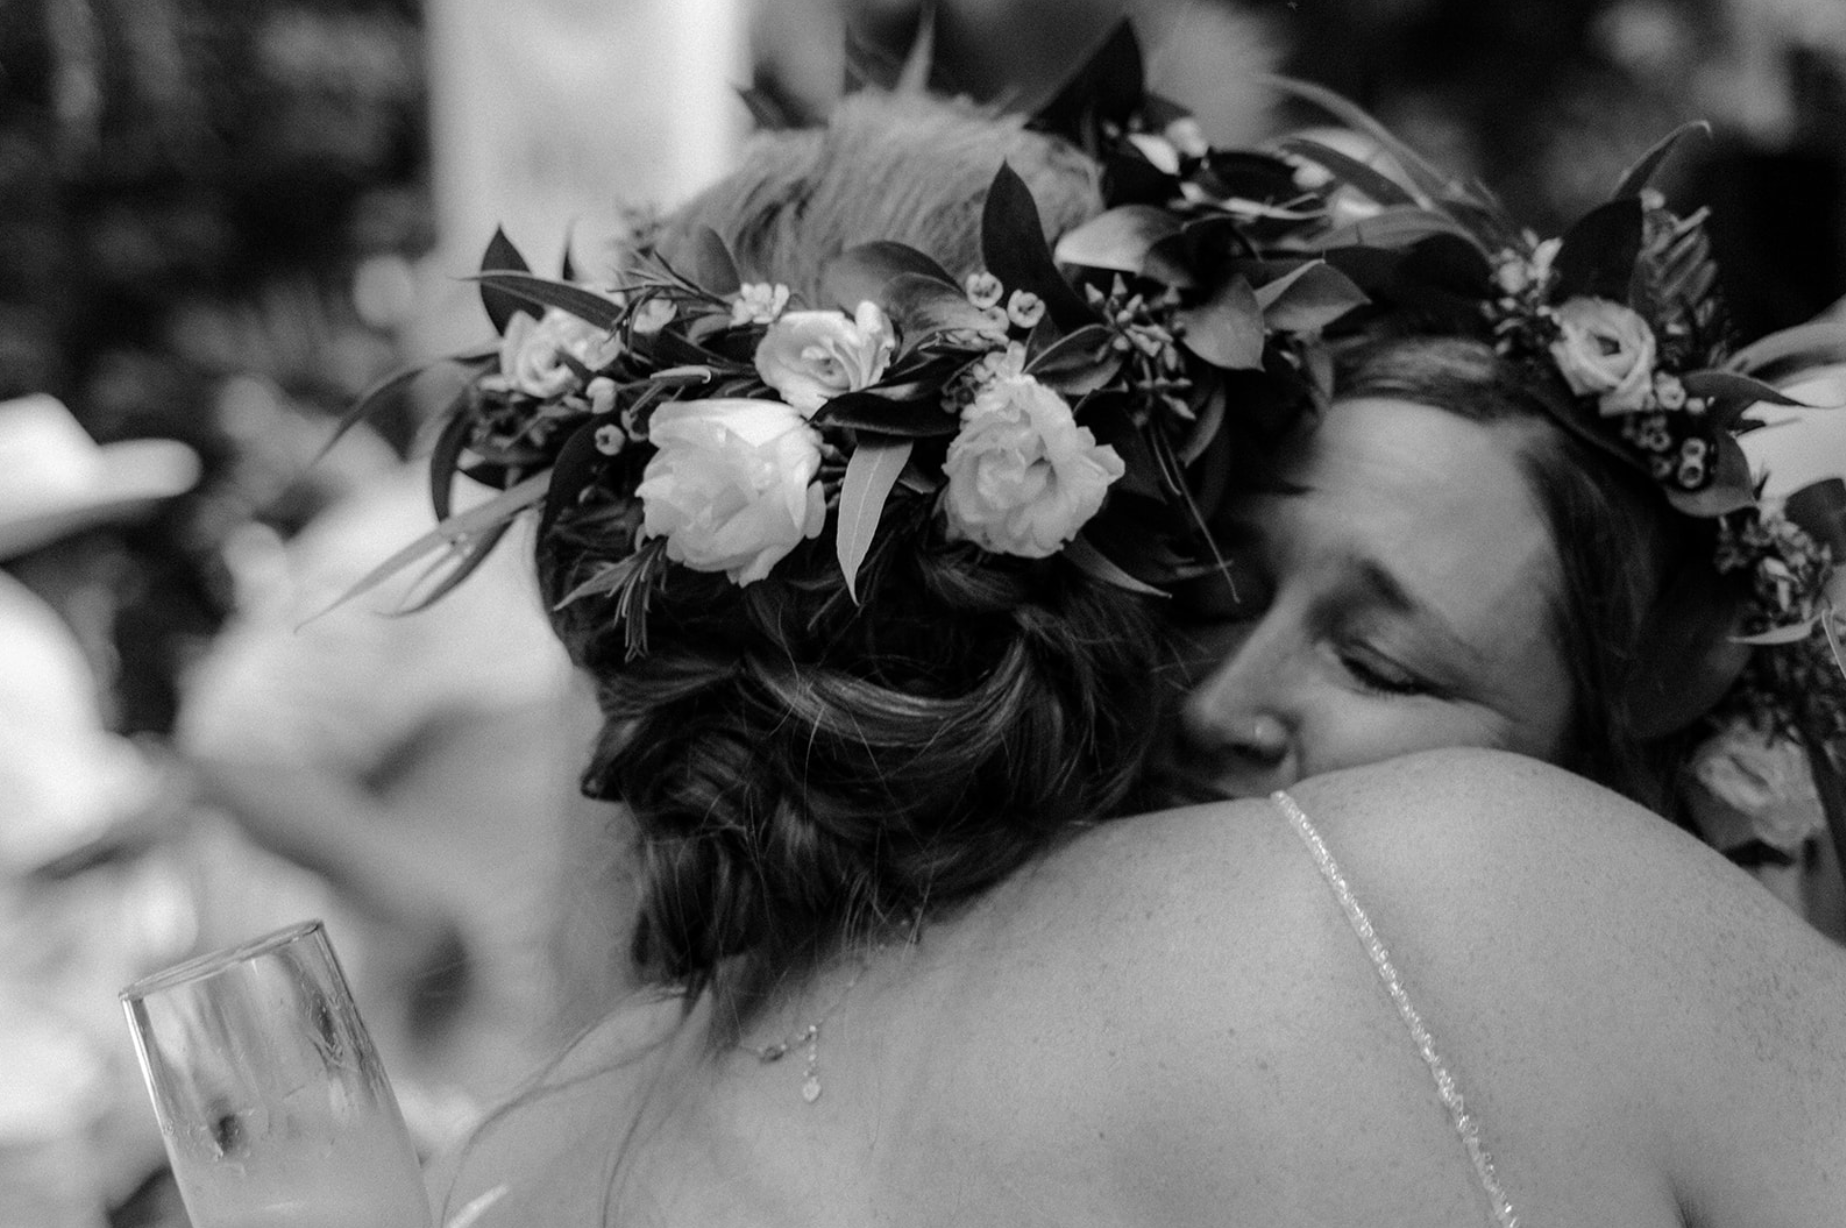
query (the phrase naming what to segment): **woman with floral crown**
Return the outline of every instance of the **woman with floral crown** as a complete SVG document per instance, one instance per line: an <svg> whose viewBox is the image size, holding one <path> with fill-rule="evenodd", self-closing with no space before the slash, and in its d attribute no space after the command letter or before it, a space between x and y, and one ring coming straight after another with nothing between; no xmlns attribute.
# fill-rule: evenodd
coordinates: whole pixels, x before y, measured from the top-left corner
<svg viewBox="0 0 1846 1228"><path fill-rule="evenodd" d="M465 577L514 514L537 511L537 561L561 638L596 683L607 721L584 787L628 804L640 834L635 962L650 988L596 1027L432 1176L443 1224L1481 1224L1832 1224L1846 1174L1846 961L1706 849L1606 791L1527 758L1452 749L1308 781L1292 794L1117 819L1157 737L1169 591L1223 577L1201 523L1232 437L1226 419L1312 403L1325 387L1317 336L1356 301L1331 265L1251 256L1294 212L1268 198L1289 178L1264 161L1210 167L1232 208L1169 225L1153 207L1088 231L1054 263L1032 163L1075 167L1114 202L1159 193L1193 155L1187 129L1134 120L1091 80L1070 142L955 107L864 99L819 132L789 137L663 229L618 288L537 277L497 242L480 277L502 346L459 360L471 374L433 453L443 528L393 561L446 551L437 591ZM971 219L962 239L845 227L807 238L801 217L838 217L883 152L904 132L903 163L875 181L885 199ZM500 486L498 498L452 516L444 493L457 470ZM1620 888L1644 869L1661 889L1639 901Z"/></svg>
<svg viewBox="0 0 1846 1228"><path fill-rule="evenodd" d="M1235 605L1197 618L1206 667L1183 707L1171 773L1187 793L1256 797L1310 775L1440 746L1497 746L1557 762L1683 821L1760 875L1824 930L1846 940L1839 871L1823 818L1824 789L1842 825L1834 757L1846 743L1846 670L1830 643L1832 560L1846 555L1838 481L1763 499L1745 456L1750 402L1790 402L1748 371L1783 372L1846 348L1846 328L1818 322L1731 353L1699 216L1677 218L1639 176L1560 241L1513 234L1491 200L1449 185L1447 199L1423 193L1414 176L1388 180L1314 139L1287 142L1288 154L1327 177L1325 218L1288 239L1364 279L1371 302L1339 324L1331 408L1292 433L1274 453L1272 481L1227 502L1217 528L1245 583Z"/></svg>

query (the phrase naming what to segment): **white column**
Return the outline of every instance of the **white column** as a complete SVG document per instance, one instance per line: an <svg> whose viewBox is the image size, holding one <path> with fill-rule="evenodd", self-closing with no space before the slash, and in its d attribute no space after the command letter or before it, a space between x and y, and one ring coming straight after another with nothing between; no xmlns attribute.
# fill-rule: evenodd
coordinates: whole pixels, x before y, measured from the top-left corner
<svg viewBox="0 0 1846 1228"><path fill-rule="evenodd" d="M502 227L539 273L557 273L568 231L580 269L593 269L623 203L673 204L718 176L729 163L748 120L734 89L748 81L740 0L427 0L432 159L439 246L423 267L420 320L413 344L422 356L451 352L485 338L487 325L472 284L456 280L471 274L496 226Z"/></svg>

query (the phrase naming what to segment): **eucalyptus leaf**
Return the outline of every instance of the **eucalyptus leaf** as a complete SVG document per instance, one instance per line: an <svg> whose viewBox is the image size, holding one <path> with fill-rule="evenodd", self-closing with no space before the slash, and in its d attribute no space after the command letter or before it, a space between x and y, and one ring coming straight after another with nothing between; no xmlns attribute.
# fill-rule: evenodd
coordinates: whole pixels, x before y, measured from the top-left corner
<svg viewBox="0 0 1846 1228"><path fill-rule="evenodd" d="M530 266L502 229L497 227L483 255L480 267L481 272L505 271L528 272ZM510 297L483 281L480 290L481 301L497 333L503 335L513 315L526 306L518 298Z"/></svg>
<svg viewBox="0 0 1846 1228"><path fill-rule="evenodd" d="M1161 240L1179 233L1182 221L1166 209L1147 205L1126 205L1103 213L1064 235L1056 247L1054 259L1059 263L1140 275L1143 271L1149 251Z"/></svg>
<svg viewBox="0 0 1846 1228"><path fill-rule="evenodd" d="M900 275L913 274L930 278L961 294L955 279L934 259L910 246L892 241L877 241L852 247L827 263L822 273L821 292L826 301L849 312L854 311L860 302L871 301L889 308L885 298L886 287Z"/></svg>
<svg viewBox="0 0 1846 1228"><path fill-rule="evenodd" d="M874 538L885 503L909 459L914 446L912 439L882 437L862 435L847 463L840 490L836 539L837 555L849 595L857 603L856 576Z"/></svg>
<svg viewBox="0 0 1846 1228"><path fill-rule="evenodd" d="M1265 332L1263 312L1255 292L1245 278L1238 276L1227 279L1204 304L1176 313L1185 330L1181 343L1188 350L1215 366L1233 370L1254 370L1262 367Z"/></svg>
<svg viewBox="0 0 1846 1228"><path fill-rule="evenodd" d="M1356 308L1367 304L1371 300L1349 277L1324 261L1315 261L1303 265L1278 279L1255 288L1254 294L1267 328L1284 332L1312 332L1319 331Z"/></svg>
<svg viewBox="0 0 1846 1228"><path fill-rule="evenodd" d="M625 308L606 296L576 285L516 271L484 271L476 276L483 285L525 305L560 309L597 327L612 330L621 322Z"/></svg>

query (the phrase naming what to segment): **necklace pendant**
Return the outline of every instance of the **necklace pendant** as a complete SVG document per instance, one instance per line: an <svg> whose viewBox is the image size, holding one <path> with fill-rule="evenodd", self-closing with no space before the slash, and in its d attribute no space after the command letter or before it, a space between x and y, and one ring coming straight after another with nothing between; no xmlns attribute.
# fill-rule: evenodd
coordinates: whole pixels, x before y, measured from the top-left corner
<svg viewBox="0 0 1846 1228"><path fill-rule="evenodd" d="M802 1085L801 1094L804 1102L811 1104L817 1101L821 1094L821 1084L817 1074L809 1074Z"/></svg>

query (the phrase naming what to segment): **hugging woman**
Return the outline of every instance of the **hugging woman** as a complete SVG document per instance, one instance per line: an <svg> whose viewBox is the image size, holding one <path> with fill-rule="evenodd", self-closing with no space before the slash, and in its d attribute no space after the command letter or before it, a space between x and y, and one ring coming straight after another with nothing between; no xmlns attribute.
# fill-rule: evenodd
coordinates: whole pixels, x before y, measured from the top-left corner
<svg viewBox="0 0 1846 1228"><path fill-rule="evenodd" d="M584 783L634 810L644 899L634 956L649 988L593 1030L432 1178L445 1221L472 1224L1468 1224L1830 1224L1846 1165L1846 960L1708 850L1611 793L1533 760L1480 750L1432 753L1304 781L1291 796L1118 817L1155 744L1158 681L1174 659L1158 584L1216 574L1192 506L1230 403L1313 398L1318 304L1339 285L1297 265L1242 265L1250 238L1234 210L1167 245L1167 282L1113 268L1109 251L1062 249L1079 280L1064 282L1045 242L1065 225L1045 170L1100 210L1101 163L1068 141L951 104L864 96L820 131L778 135L653 240L617 294L532 277L500 250L483 278L504 342L459 402L436 463L499 481L503 496L448 526L464 566L492 541L495 516L538 512L536 559L561 638L597 686L607 724ZM1190 160L1186 135L1138 131L1149 167ZM902 221L848 207L870 184ZM1636 899L1621 886L1645 872L1661 889Z"/></svg>
<svg viewBox="0 0 1846 1228"><path fill-rule="evenodd" d="M1169 773L1183 795L1258 796L1311 775L1432 747L1475 745L1513 750L1565 766L1678 820L1754 870L1822 930L1846 941L1846 908L1834 845L1846 828L1834 759L1846 745L1846 672L1824 628L1834 559L1846 556L1839 482L1814 484L1785 499L1765 500L1738 440L1757 418L1748 405L1786 399L1749 375L1760 368L1785 381L1846 348L1846 329L1819 323L1737 348L1727 330L1699 214L1681 219L1638 183L1556 241L1512 236L1484 198L1410 204L1410 191L1380 178L1374 193L1403 192L1396 232L1413 240L1366 247L1366 223L1329 222L1314 240L1335 264L1363 270L1370 301L1337 328L1331 402L1267 454L1269 472L1219 512L1219 536L1244 582L1238 602L1195 610L1201 679L1185 701ZM1311 141L1302 156L1337 158Z"/></svg>

